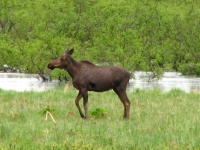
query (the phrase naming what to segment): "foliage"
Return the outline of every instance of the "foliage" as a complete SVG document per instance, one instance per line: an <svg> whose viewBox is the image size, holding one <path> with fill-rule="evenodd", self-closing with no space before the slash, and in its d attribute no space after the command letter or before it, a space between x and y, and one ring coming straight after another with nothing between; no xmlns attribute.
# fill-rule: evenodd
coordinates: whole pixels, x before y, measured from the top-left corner
<svg viewBox="0 0 200 150"><path fill-rule="evenodd" d="M50 107L52 106L47 106L47 107L42 109L40 112L40 114L46 114L48 112L54 112L55 110L55 108Z"/></svg>
<svg viewBox="0 0 200 150"><path fill-rule="evenodd" d="M88 112L94 117L97 118L101 118L105 116L107 111L102 108L97 108Z"/></svg>
<svg viewBox="0 0 200 150"><path fill-rule="evenodd" d="M75 56L78 60L83 59L89 59L95 63L102 64L117 65L125 67L131 71L140 70L153 72L155 76L160 76L165 71L173 70L181 72L185 74L192 74L199 75L200 38L199 17L200 12L198 0L186 0L174 1L170 0L166 1L162 0L158 1L154 0L144 1L145 0L127 1L118 0L116 1L105 1L107 0L98 1L90 0L86 1L72 0L62 0L58 1L52 0L48 0L44 1L38 0L33 1L29 0L25 1L15 0L1 0L0 5L0 37L1 41L0 46L0 65L6 64L11 67L24 68L26 72L44 74L50 75L51 73L46 67L49 61L63 54L65 48L76 48Z"/></svg>

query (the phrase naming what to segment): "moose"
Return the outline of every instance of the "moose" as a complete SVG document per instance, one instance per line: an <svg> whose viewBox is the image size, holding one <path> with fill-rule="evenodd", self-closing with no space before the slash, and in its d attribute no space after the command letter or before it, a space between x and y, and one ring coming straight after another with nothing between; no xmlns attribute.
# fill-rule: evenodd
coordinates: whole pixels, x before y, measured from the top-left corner
<svg viewBox="0 0 200 150"><path fill-rule="evenodd" d="M51 61L48 65L48 68L52 70L55 68L58 68L66 70L72 78L72 83L75 88L79 91L77 96L75 100L75 103L79 111L81 117L85 119L89 118L88 117L88 91L101 92L107 91L111 89L113 89L115 93L116 93L123 104L124 106L124 119L128 119L129 117L130 105L131 104L127 96L126 91L126 87L129 81L130 75L128 71L121 67L113 66L98 66L94 64L87 60L77 61L73 58L71 57L72 53L73 55L74 49L70 49L72 50L66 50L63 56ZM83 106L85 111L84 115L79 105L79 102L82 97L83 99Z"/></svg>

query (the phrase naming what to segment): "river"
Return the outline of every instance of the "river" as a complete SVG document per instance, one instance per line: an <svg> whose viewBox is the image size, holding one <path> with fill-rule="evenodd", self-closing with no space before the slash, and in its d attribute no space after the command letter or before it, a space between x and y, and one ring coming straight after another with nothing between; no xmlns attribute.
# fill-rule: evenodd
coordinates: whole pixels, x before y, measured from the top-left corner
<svg viewBox="0 0 200 150"><path fill-rule="evenodd" d="M128 87L128 90L132 91L138 88L140 89L149 90L156 88L158 88L165 92L170 90L176 88L180 89L188 93L191 92L195 91L199 91L200 85L200 78L189 76L183 76L179 73L173 72L166 72L160 80L154 80L150 82L147 80L149 79L147 73L143 72L136 72L134 73L135 79L130 79ZM56 80L51 82L42 82L35 78L33 74L13 73L0 73L0 88L6 90L27 91L32 91L30 90L37 91L44 91L50 89L59 88L64 89L65 85L65 83L60 83Z"/></svg>

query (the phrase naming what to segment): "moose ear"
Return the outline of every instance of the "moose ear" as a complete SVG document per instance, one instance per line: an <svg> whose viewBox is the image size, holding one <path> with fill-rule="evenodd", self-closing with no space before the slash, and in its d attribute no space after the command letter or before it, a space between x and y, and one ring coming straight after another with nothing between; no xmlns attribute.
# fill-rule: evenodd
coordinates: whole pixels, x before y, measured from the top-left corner
<svg viewBox="0 0 200 150"><path fill-rule="evenodd" d="M74 51L73 47L69 52L70 55L72 55Z"/></svg>
<svg viewBox="0 0 200 150"><path fill-rule="evenodd" d="M74 51L74 49L70 49L72 50L66 50L64 54L67 54L72 55Z"/></svg>

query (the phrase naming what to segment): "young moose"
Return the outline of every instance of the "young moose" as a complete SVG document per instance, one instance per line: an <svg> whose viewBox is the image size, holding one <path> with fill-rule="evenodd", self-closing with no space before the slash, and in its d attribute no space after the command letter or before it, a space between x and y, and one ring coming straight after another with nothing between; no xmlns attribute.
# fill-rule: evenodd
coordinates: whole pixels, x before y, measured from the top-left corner
<svg viewBox="0 0 200 150"><path fill-rule="evenodd" d="M66 50L63 56L60 57L52 61L48 64L48 68L52 70L55 68L58 68L65 69L69 74L72 78L73 82L73 85L79 92L75 101L75 103L79 111L81 117L87 119L88 117L88 91L102 92L108 90L113 89L116 94L117 94L124 106L124 118L127 119L129 118L130 102L126 94L126 87L130 77L130 73L126 70L123 68L114 66L104 67L97 66L94 64L86 60L81 60L83 61L78 62L70 56L73 54L74 49L70 49L72 50ZM79 101L83 96L83 104L85 112L85 116L83 113L79 105Z"/></svg>

